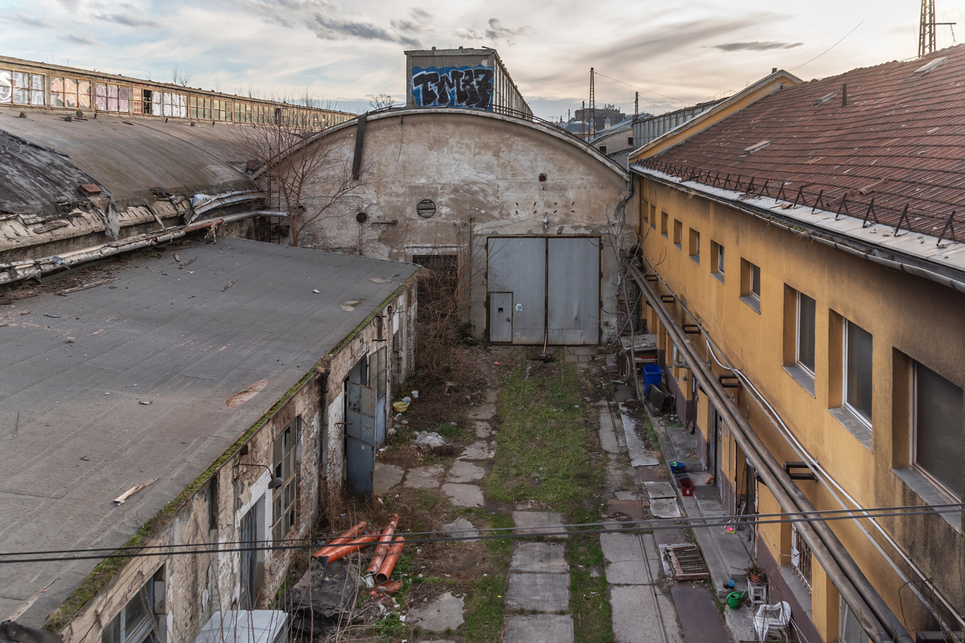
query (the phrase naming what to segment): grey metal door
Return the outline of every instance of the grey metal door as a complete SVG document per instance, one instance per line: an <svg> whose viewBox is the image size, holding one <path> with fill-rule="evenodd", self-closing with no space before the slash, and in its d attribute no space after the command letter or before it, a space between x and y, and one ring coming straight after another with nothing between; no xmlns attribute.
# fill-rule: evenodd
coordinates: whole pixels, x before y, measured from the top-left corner
<svg viewBox="0 0 965 643"><path fill-rule="evenodd" d="M489 297L489 322L490 342L509 343L513 341L513 293L497 292L490 292Z"/></svg>
<svg viewBox="0 0 965 643"><path fill-rule="evenodd" d="M374 460L376 445L376 390L353 382L347 382L345 415L346 455L346 467L349 489L354 495L369 496L373 491Z"/></svg>
<svg viewBox="0 0 965 643"><path fill-rule="evenodd" d="M512 318L512 344L543 344L545 325L546 286L545 273L546 245L545 238L492 237L488 241L488 291L513 293Z"/></svg>
<svg viewBox="0 0 965 643"><path fill-rule="evenodd" d="M547 238L547 317L548 343L558 345L595 345L599 343L600 277L600 242L598 238L584 237Z"/></svg>

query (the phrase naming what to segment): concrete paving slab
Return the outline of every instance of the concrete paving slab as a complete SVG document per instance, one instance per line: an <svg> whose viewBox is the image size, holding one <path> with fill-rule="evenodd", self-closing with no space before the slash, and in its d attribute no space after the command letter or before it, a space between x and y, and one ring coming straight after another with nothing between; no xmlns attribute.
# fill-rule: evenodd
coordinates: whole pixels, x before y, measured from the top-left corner
<svg viewBox="0 0 965 643"><path fill-rule="evenodd" d="M605 484L606 490L613 493L618 493L618 490L622 490L626 488L628 484L624 469L614 458L609 458L606 463Z"/></svg>
<svg viewBox="0 0 965 643"><path fill-rule="evenodd" d="M480 439L486 439L490 437L492 433L492 425L487 421L478 420L473 422L473 427L476 437Z"/></svg>
<svg viewBox="0 0 965 643"><path fill-rule="evenodd" d="M516 615L507 617L505 624L505 632L502 639L503 643L572 643L574 639L574 631L572 617L568 615L543 615Z"/></svg>
<svg viewBox="0 0 965 643"><path fill-rule="evenodd" d="M659 458L657 453L648 450L642 439L638 434L638 428L636 420L623 411L621 406L621 416L623 427L623 431L632 466L651 466L659 464Z"/></svg>
<svg viewBox="0 0 965 643"><path fill-rule="evenodd" d="M682 514L676 499L656 499L650 501L650 511L654 517L666 519L679 518Z"/></svg>
<svg viewBox="0 0 965 643"><path fill-rule="evenodd" d="M463 613L463 598L453 596L452 592L447 592L424 606L410 610L407 621L412 621L421 628L433 632L444 632L448 630L454 630L464 622Z"/></svg>
<svg viewBox="0 0 965 643"><path fill-rule="evenodd" d="M657 588L652 586L612 586L610 590L610 597L614 638L617 643L637 643L644 640L678 643L683 641L673 604L668 600L659 600L662 596ZM723 643L729 640L726 636L716 643Z"/></svg>
<svg viewBox="0 0 965 643"><path fill-rule="evenodd" d="M565 558L564 545L560 543L532 542L522 542L517 544L511 560L510 569L517 572L531 572L564 573L568 572L569 568Z"/></svg>
<svg viewBox="0 0 965 643"><path fill-rule="evenodd" d="M642 482L640 483L651 481L665 481L669 478L665 467L661 466L646 466L644 467L637 467L635 468L638 478Z"/></svg>
<svg viewBox="0 0 965 643"><path fill-rule="evenodd" d="M638 500L632 499L618 499L607 501L608 514L612 516L618 513L628 516L632 520L644 520L643 504Z"/></svg>
<svg viewBox="0 0 965 643"><path fill-rule="evenodd" d="M373 484L373 491L377 496L384 493L401 482L405 472L403 468L385 463L376 462L374 467Z"/></svg>
<svg viewBox="0 0 965 643"><path fill-rule="evenodd" d="M569 604L569 591L570 577L568 573L526 573L510 572L508 579L508 585L505 598L506 606L512 609L549 613L567 611Z"/></svg>
<svg viewBox="0 0 965 643"><path fill-rule="evenodd" d="M450 467L447 478L448 482L461 483L474 482L483 478L486 473L486 469L466 461L456 460Z"/></svg>
<svg viewBox="0 0 965 643"><path fill-rule="evenodd" d="M445 469L442 465L430 465L428 466L415 468L407 471L403 486L407 488L422 489L437 488L440 486Z"/></svg>
<svg viewBox="0 0 965 643"><path fill-rule="evenodd" d="M443 531L451 538L460 538L475 537L479 536L479 531L475 529L474 525L466 519L460 517L454 521L442 526Z"/></svg>
<svg viewBox="0 0 965 643"><path fill-rule="evenodd" d="M655 499L672 498L676 498L676 493L674 487L668 482L659 481L661 482L644 482L643 484L651 500Z"/></svg>
<svg viewBox="0 0 965 643"><path fill-rule="evenodd" d="M516 533L525 534L541 531L559 532L563 530L562 525L562 513L556 512L514 511L512 515L516 528ZM549 538L563 538L566 536L560 535L558 536L552 536Z"/></svg>
<svg viewBox="0 0 965 643"><path fill-rule="evenodd" d="M467 417L471 420L490 420L495 416L496 408L495 403L490 403L488 402L474 407L469 410Z"/></svg>
<svg viewBox="0 0 965 643"><path fill-rule="evenodd" d="M681 583L677 583L671 586L671 593L678 612L687 643L716 643L729 640L728 634L716 605L706 587Z"/></svg>
<svg viewBox="0 0 965 643"><path fill-rule="evenodd" d="M442 490L450 499L453 504L457 506L468 507L482 507L484 504L484 498L482 490L477 485L465 484L447 483L442 486Z"/></svg>
<svg viewBox="0 0 965 643"><path fill-rule="evenodd" d="M495 447L485 441L478 441L469 445L462 454L459 459L470 460L482 460L493 459L495 452Z"/></svg>
<svg viewBox="0 0 965 643"><path fill-rule="evenodd" d="M495 389L487 389L484 400L485 400L485 403L494 405L497 401L498 397L498 391Z"/></svg>
<svg viewBox="0 0 965 643"><path fill-rule="evenodd" d="M653 533L641 534L641 540L650 578L655 582L659 581L663 572L662 561L662 551L657 543Z"/></svg>
<svg viewBox="0 0 965 643"><path fill-rule="evenodd" d="M621 449L617 439L612 415L610 411L609 407L604 407L599 410L599 435L602 449L609 454L619 454Z"/></svg>
<svg viewBox="0 0 965 643"><path fill-rule="evenodd" d="M612 585L639 585L650 584L652 580L639 535L635 534L605 533L600 535L600 541L605 561L605 570L608 583Z"/></svg>

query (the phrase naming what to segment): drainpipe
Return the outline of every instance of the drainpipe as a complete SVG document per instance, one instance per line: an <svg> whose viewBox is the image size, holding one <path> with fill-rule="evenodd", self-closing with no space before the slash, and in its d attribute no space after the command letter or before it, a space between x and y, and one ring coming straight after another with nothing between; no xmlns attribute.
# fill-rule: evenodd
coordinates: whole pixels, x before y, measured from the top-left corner
<svg viewBox="0 0 965 643"><path fill-rule="evenodd" d="M774 458L749 424L732 402L706 362L664 306L658 295L650 286L639 268L631 266L631 274L645 294L678 349L684 351L689 359L693 372L701 378L708 396L724 419L734 428L732 435L758 474L784 510L792 514L815 510L813 506ZM815 556L835 583L837 590L859 618L866 633L876 643L885 643L889 641L911 641L911 637L868 581L840 542L822 520L797 522L799 530Z"/></svg>

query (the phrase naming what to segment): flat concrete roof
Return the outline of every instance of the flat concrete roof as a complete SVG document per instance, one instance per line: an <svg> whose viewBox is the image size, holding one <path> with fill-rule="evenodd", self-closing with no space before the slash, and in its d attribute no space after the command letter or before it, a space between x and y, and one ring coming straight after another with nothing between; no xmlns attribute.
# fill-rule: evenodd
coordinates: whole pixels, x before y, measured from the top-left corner
<svg viewBox="0 0 965 643"><path fill-rule="evenodd" d="M419 269L414 265L224 237L215 244L196 242L148 251L88 269L91 284L109 277L117 279L85 290L63 293L49 292L0 307L0 467L0 550L7 552L120 546L193 480L314 366ZM69 594L99 561L89 560L67 563L0 564L0 620L4 620L27 599L54 581L19 621L38 626ZM237 408L227 408L225 399L264 378L268 387ZM159 476L159 480L118 507L111 501L126 490ZM340 306L351 299L363 301L348 313Z"/></svg>

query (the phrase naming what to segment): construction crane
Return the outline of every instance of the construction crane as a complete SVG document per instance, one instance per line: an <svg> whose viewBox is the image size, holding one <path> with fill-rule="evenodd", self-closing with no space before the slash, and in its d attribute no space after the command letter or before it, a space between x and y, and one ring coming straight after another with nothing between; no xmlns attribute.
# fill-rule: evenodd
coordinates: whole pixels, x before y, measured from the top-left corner
<svg viewBox="0 0 965 643"><path fill-rule="evenodd" d="M936 26L941 25L952 27L955 23L953 22L944 22L940 23L936 22L935 11L935 0L921 0L921 8L920 27L918 51L918 58L935 52L937 47L936 38ZM952 29L952 35L954 40L954 33Z"/></svg>

